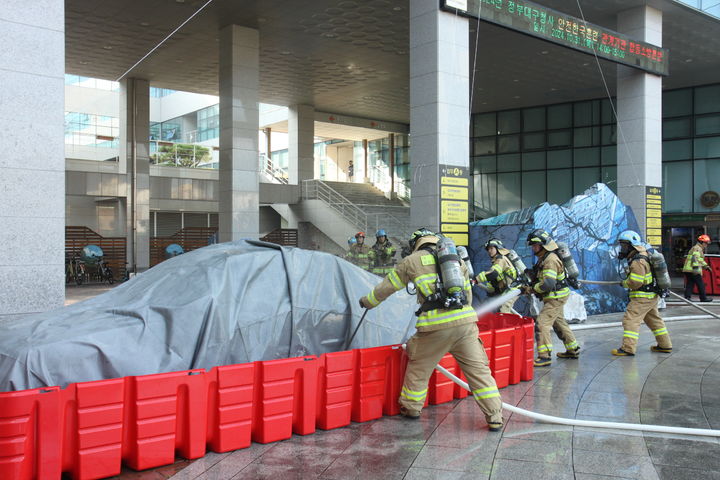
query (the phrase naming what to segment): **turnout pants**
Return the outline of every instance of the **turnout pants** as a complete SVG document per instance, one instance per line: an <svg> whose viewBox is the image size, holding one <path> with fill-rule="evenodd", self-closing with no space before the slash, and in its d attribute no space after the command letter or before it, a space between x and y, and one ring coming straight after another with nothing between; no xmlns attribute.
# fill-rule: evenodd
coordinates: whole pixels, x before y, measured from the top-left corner
<svg viewBox="0 0 720 480"><path fill-rule="evenodd" d="M537 357L546 358L550 357L553 349L552 345L551 330L555 331L557 335L564 344L567 350L571 350L579 348L575 337L564 318L564 305L568 301L569 295L563 298L545 299L542 309L536 320L539 333L537 347Z"/></svg>
<svg viewBox="0 0 720 480"><path fill-rule="evenodd" d="M495 380L491 375L486 354L481 341L476 323L466 324L429 332L418 332L407 341L406 352L409 360L399 401L400 405L413 414L420 412L425 402L429 379L435 367L446 353L450 352L455 358L466 378L475 399L488 422L502 422L502 402Z"/></svg>
<svg viewBox="0 0 720 480"><path fill-rule="evenodd" d="M693 289L694 285L697 285L700 300L704 302L707 298L706 295L705 286L702 274L691 273L689 272L683 272L686 280L686 285L684 295L685 299L690 299L693 293Z"/></svg>
<svg viewBox="0 0 720 480"><path fill-rule="evenodd" d="M668 331L662 318L660 317L657 306L658 302L658 297L654 298L634 298L629 301L623 320L624 335L621 348L628 353L635 353L639 336L639 328L642 322L648 326L655 336L659 347L671 349L672 345Z"/></svg>

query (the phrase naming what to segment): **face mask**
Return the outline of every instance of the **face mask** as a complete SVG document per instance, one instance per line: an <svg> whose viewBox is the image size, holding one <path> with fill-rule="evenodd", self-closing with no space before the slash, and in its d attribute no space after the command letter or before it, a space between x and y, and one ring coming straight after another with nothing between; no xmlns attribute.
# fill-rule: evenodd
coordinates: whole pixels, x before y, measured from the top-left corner
<svg viewBox="0 0 720 480"><path fill-rule="evenodd" d="M618 258L622 259L627 258L630 252L631 248L631 246L627 243L622 242L624 243L620 243L620 251L618 255Z"/></svg>

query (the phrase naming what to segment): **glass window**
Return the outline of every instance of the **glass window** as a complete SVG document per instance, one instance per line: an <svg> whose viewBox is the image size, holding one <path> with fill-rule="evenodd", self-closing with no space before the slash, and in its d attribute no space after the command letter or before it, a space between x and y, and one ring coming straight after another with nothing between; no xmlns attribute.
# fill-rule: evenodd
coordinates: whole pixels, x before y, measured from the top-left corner
<svg viewBox="0 0 720 480"><path fill-rule="evenodd" d="M547 201L554 204L562 204L568 201L572 196L572 169L564 169L560 170L547 170Z"/></svg>
<svg viewBox="0 0 720 480"><path fill-rule="evenodd" d="M572 130L562 130L560 131L554 131L548 132L547 137L547 144L548 148L557 147L567 147L572 146Z"/></svg>
<svg viewBox="0 0 720 480"><path fill-rule="evenodd" d="M546 171L538 171L536 172L522 172L522 201L521 208L536 206L546 201Z"/></svg>
<svg viewBox="0 0 720 480"><path fill-rule="evenodd" d="M613 110L616 100L615 98L612 98L612 105L609 99L603 99L601 102L601 113L602 111L601 120L602 124L616 124L616 119Z"/></svg>
<svg viewBox="0 0 720 480"><path fill-rule="evenodd" d="M540 131L545 129L545 107L540 107L536 108L527 109L523 110L523 131L527 132Z"/></svg>
<svg viewBox="0 0 720 480"><path fill-rule="evenodd" d="M521 173L502 173L498 174L497 187L497 193L498 203L497 210L499 214L510 212L521 208Z"/></svg>
<svg viewBox="0 0 720 480"><path fill-rule="evenodd" d="M667 213L691 212L693 203L692 164L690 161L663 163L663 191L664 195L663 204L663 210Z"/></svg>
<svg viewBox="0 0 720 480"><path fill-rule="evenodd" d="M663 161L685 160L692 158L692 140L677 140L675 141L667 141L663 142Z"/></svg>
<svg viewBox="0 0 720 480"><path fill-rule="evenodd" d="M609 124L611 125L606 125L602 127L601 134L601 145L615 145L617 142L617 129L616 124Z"/></svg>
<svg viewBox="0 0 720 480"><path fill-rule="evenodd" d="M700 198L703 193L709 191L720 191L720 159L715 159L711 160L699 160L694 162L694 210L699 212L704 211L720 211L720 205L713 208L704 207L700 202Z"/></svg>
<svg viewBox="0 0 720 480"><path fill-rule="evenodd" d="M547 152L547 169L564 168L568 168L572 166L572 150L553 150Z"/></svg>
<svg viewBox="0 0 720 480"><path fill-rule="evenodd" d="M711 135L720 133L720 115L707 115L709 116L697 117L695 119L695 135Z"/></svg>
<svg viewBox="0 0 720 480"><path fill-rule="evenodd" d="M573 195L578 195L583 193L589 187L600 181L600 169L597 167L593 167L589 168L575 168L573 174Z"/></svg>
<svg viewBox="0 0 720 480"><path fill-rule="evenodd" d="M475 138L473 142L474 147L473 151L475 156L479 155L492 154L496 153L496 137L491 137Z"/></svg>
<svg viewBox="0 0 720 480"><path fill-rule="evenodd" d="M601 169L601 182L607 185L613 192L617 193L617 167L613 166L603 166Z"/></svg>
<svg viewBox="0 0 720 480"><path fill-rule="evenodd" d="M523 134L523 150L534 150L541 149L545 148L545 133L534 133L530 134Z"/></svg>
<svg viewBox="0 0 720 480"><path fill-rule="evenodd" d="M711 85L713 86L699 87L695 89L695 114L699 114L715 112L720 112L720 85Z"/></svg>
<svg viewBox="0 0 720 480"><path fill-rule="evenodd" d="M518 152L520 149L520 135L505 135L498 137L498 153L503 153Z"/></svg>
<svg viewBox="0 0 720 480"><path fill-rule="evenodd" d="M600 134L600 127L589 127L585 128L574 128L574 140L573 146L578 147L590 146L599 144Z"/></svg>
<svg viewBox="0 0 720 480"><path fill-rule="evenodd" d="M511 111L504 111L498 113L498 135L505 134L516 133L520 132L521 128L520 117L521 119L521 114L520 110L515 110Z"/></svg>
<svg viewBox="0 0 720 480"><path fill-rule="evenodd" d="M590 148L574 149L574 166L577 167L596 166L600 164L600 149L597 147Z"/></svg>
<svg viewBox="0 0 720 480"><path fill-rule="evenodd" d="M496 115L493 111L493 113L489 113L479 114L474 115L474 123L473 136L477 137L480 136L491 136L497 135L496 119Z"/></svg>
<svg viewBox="0 0 720 480"><path fill-rule="evenodd" d="M498 172L504 172L519 171L521 164L521 158L519 153L512 154L498 155L497 159L498 167Z"/></svg>
<svg viewBox="0 0 720 480"><path fill-rule="evenodd" d="M596 101L587 101L585 102L579 102L574 104L573 113L574 117L573 120L574 126L578 127L596 125L600 123L600 114L599 103Z"/></svg>
<svg viewBox="0 0 720 480"><path fill-rule="evenodd" d="M601 165L617 165L617 146L614 145L612 146L601 147Z"/></svg>
<svg viewBox="0 0 720 480"><path fill-rule="evenodd" d="M553 129L568 128L572 126L572 104L563 104L561 105L548 106L548 129Z"/></svg>
<svg viewBox="0 0 720 480"><path fill-rule="evenodd" d="M473 176L474 190L474 206L476 210L479 210L478 214L484 218L497 215L497 174L481 174Z"/></svg>
<svg viewBox="0 0 720 480"><path fill-rule="evenodd" d="M663 92L663 101L663 118L687 115L692 115L692 89L681 89L683 90L678 90Z"/></svg>
<svg viewBox="0 0 720 480"><path fill-rule="evenodd" d="M687 118L669 119L663 121L663 139L686 138L691 136L691 124L690 119L688 116Z"/></svg>
<svg viewBox="0 0 720 480"><path fill-rule="evenodd" d="M473 162L473 174L488 173L492 173L496 172L496 157L493 155L487 156L474 157Z"/></svg>
<svg viewBox="0 0 720 480"><path fill-rule="evenodd" d="M544 170L546 167L546 163L545 158L546 152L543 151L539 152L522 153L522 170Z"/></svg>
<svg viewBox="0 0 720 480"><path fill-rule="evenodd" d="M720 137L707 137L705 138L696 138L694 141L694 158L707 158L720 157Z"/></svg>

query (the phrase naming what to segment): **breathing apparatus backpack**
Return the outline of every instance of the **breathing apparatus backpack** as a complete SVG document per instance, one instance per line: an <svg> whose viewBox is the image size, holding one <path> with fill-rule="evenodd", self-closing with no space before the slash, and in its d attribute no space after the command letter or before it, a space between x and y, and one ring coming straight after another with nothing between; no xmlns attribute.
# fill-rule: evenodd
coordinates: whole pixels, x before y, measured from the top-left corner
<svg viewBox="0 0 720 480"><path fill-rule="evenodd" d="M505 256L512 264L516 272L516 277L514 282L510 286L515 286L528 283L527 278L525 273L527 268L521 258L514 249L508 249L509 253Z"/></svg>
<svg viewBox="0 0 720 480"><path fill-rule="evenodd" d="M454 309L459 309L464 307L468 302L465 292L465 278L461 266L463 259L458 254L458 250L451 238L444 237L440 237L435 249L430 250L436 256L436 261L438 278L435 292L427 298L416 313L418 315L423 312L437 308Z"/></svg>
<svg viewBox="0 0 720 480"><path fill-rule="evenodd" d="M578 280L579 276L579 270L575 261L574 260L567 244L563 242L557 242L558 248L555 252L561 260L564 266L567 284L574 289L579 289L580 287Z"/></svg>
<svg viewBox="0 0 720 480"><path fill-rule="evenodd" d="M652 291L664 298L669 294L667 292L671 285L667 264L662 253L654 249L648 249L648 255L637 254L631 261L638 259L643 259L648 262L653 278L653 284L644 287L644 291Z"/></svg>

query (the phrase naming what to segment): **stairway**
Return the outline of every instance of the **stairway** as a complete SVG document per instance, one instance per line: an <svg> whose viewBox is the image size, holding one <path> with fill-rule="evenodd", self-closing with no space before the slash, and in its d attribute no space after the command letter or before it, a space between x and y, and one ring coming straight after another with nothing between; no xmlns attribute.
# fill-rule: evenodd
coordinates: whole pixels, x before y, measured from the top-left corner
<svg viewBox="0 0 720 480"><path fill-rule="evenodd" d="M397 199L391 200L385 197L384 193L379 189L370 184L360 183L336 182L325 181L324 183L347 199L352 203L356 205L385 206L391 206L404 207L403 203Z"/></svg>

